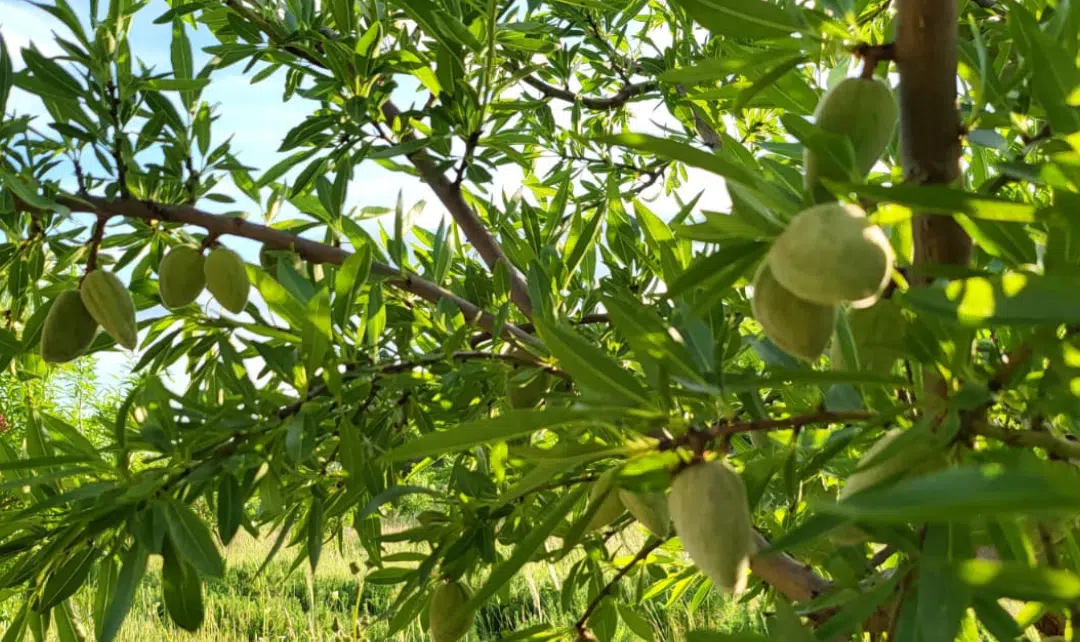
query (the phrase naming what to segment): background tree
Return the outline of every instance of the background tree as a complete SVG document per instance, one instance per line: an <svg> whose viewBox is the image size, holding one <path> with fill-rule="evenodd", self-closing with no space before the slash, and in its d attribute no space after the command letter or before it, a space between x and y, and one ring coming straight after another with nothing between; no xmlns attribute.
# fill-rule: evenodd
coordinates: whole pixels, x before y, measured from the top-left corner
<svg viewBox="0 0 1080 642"><path fill-rule="evenodd" d="M0 46L4 325L0 347L13 373L26 379L48 376L38 345L51 302L95 269L120 273L139 313L136 378L102 444L46 413L27 412L20 449L0 444L0 488L22 492L0 521L0 593L18 606L3 640L71 629L66 601L85 584L101 596L92 618L98 640L115 637L151 555L162 555L165 609L180 627L202 624L201 582L224 569L219 547L240 530L277 534L275 548L315 567L323 545L354 528L369 556L368 573L399 583L389 628L435 619L439 640L456 636L462 623L443 621L491 600L528 562L575 558L563 587L590 600L577 622L551 622L509 639L612 639L619 618L640 638L653 636L634 607L678 581L706 586L670 532L659 527L629 564L615 566L604 542L635 522L622 512L590 531L607 500L664 492L691 460L722 458L742 495L701 487L702 513L751 510L754 539L748 593L772 604L769 640L1016 638L1033 623L1043 632L1071 632L1080 584L1074 514L1080 507L1075 440L1079 255L1074 250L1080 147L1080 7L1064 0L983 1L533 0L173 0L155 22L172 25L171 70L147 67L129 45L129 29L146 1L119 0L76 7L54 0L36 4L65 25L53 57L25 48L19 72ZM893 309L888 323L864 330L857 309L840 306L831 358L796 360L763 335L750 303L754 273L793 217L822 198L861 204L886 233L900 265L878 309ZM252 80L311 106L311 116L281 136L286 159L267 168L213 134L218 110L201 96L222 70L241 65ZM169 311L160 306L158 266L169 248L227 245L252 240L266 250L245 268L255 292L240 315L193 303ZM864 182L854 170L861 147L813 122L820 95L857 69L878 76L897 85L899 133ZM359 224L370 212L348 195L350 180L371 163L414 176L434 193L450 220L433 231L412 226L400 200L389 232ZM392 536L425 552L409 563L383 559L381 518L412 492L438 499L415 527ZM691 167L724 179L730 203L679 202L676 211L656 214L644 197L680 187ZM652 100L681 124L642 133L634 111ZM47 118L4 111L12 88L35 96ZM494 175L508 167L521 174L521 192L511 197L488 190ZM189 31L213 33L209 62L196 70ZM830 167L820 184L803 188L806 150ZM444 487L414 484L426 468L446 471ZM119 350L109 332L100 332L86 353ZM220 211L229 184L252 203ZM462 596L437 589L441 579L472 585ZM1022 612L1005 610L1002 597L1029 602ZM183 385L165 385L167 371L182 372ZM298 213L275 218L284 203Z"/></svg>

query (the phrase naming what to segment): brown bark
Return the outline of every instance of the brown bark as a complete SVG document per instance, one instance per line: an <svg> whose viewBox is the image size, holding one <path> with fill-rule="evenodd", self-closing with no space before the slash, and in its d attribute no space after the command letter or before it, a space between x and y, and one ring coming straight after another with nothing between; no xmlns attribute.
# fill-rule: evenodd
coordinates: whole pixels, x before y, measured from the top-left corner
<svg viewBox="0 0 1080 642"><path fill-rule="evenodd" d="M900 74L899 86L901 150L905 180L913 183L946 184L955 182L960 176L961 137L962 129L957 103L957 3L951 0L898 0L895 55ZM933 264L966 265L971 259L972 244L969 237L953 218L918 213L914 222L916 280L919 267Z"/></svg>
<svg viewBox="0 0 1080 642"><path fill-rule="evenodd" d="M340 248L297 236L236 217L206 212L190 206L161 204L136 200L111 200L95 196L83 195L78 197L60 196L55 200L72 211L109 216L121 216L134 219L167 221L201 227L214 236L231 235L258 241L270 249L292 250L308 262L341 265L350 253ZM373 262L372 273L386 278L388 284L435 303L445 299L454 302L466 319L491 333L496 325L496 318L469 301L415 275L404 273L388 265ZM503 325L502 336L533 345L538 341L512 324ZM23 209L33 210L25 204L17 204Z"/></svg>

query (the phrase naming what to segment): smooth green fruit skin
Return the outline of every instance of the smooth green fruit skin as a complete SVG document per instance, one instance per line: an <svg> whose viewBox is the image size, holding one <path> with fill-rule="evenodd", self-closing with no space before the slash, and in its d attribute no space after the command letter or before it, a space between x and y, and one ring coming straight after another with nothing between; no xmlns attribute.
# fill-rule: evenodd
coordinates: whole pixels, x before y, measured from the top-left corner
<svg viewBox="0 0 1080 642"><path fill-rule="evenodd" d="M622 503L634 518L653 534L660 538L665 538L669 535L671 528L671 520L665 495L659 492L636 493L625 489L619 489L619 497Z"/></svg>
<svg viewBox="0 0 1080 642"><path fill-rule="evenodd" d="M79 291L83 302L93 319L122 347L132 350L137 346L137 329L134 304L129 292L120 279L110 271L94 270L84 278Z"/></svg>
<svg viewBox="0 0 1080 642"><path fill-rule="evenodd" d="M170 250L162 260L159 266L159 293L163 303L168 309L176 309L194 302L205 286L204 265L205 259L199 249L187 246L179 246Z"/></svg>
<svg viewBox="0 0 1080 642"><path fill-rule="evenodd" d="M48 363L62 363L70 361L82 354L90 345L98 329L98 324L90 314L83 302L77 289L61 293L54 301L45 319L40 340L42 358Z"/></svg>
<svg viewBox="0 0 1080 642"><path fill-rule="evenodd" d="M729 593L738 594L746 589L750 558L756 551L751 520L745 487L739 475L721 460L690 465L675 476L668 499L670 512L677 534L690 558L700 571L712 580L716 586Z"/></svg>
<svg viewBox="0 0 1080 642"><path fill-rule="evenodd" d="M429 609L430 636L433 642L456 642L465 636L474 623L474 612L464 608L471 597L471 593L467 587L460 582L443 582L438 585L433 593Z"/></svg>
<svg viewBox="0 0 1080 642"><path fill-rule="evenodd" d="M204 263L204 270L206 285L214 297L223 308L235 314L241 313L246 305L250 291L250 281L247 274L246 266L240 256L228 248L218 247L210 252Z"/></svg>
<svg viewBox="0 0 1080 642"><path fill-rule="evenodd" d="M800 298L821 305L833 305L845 302L857 302L858 307L868 307L876 301L889 282L895 261L895 255L888 239L880 227L870 224L861 208L850 204L829 203L811 207L796 215L774 242L766 258L775 278L782 286Z"/></svg>
<svg viewBox="0 0 1080 642"><path fill-rule="evenodd" d="M895 362L905 354L905 338L907 330L907 321L898 305L893 300L883 299L872 307L861 310L848 310L848 323L855 341L860 368L864 371L886 374L890 373ZM839 340L834 337L830 350L830 357L834 369L848 370Z"/></svg>
<svg viewBox="0 0 1080 642"><path fill-rule="evenodd" d="M606 472L595 482L590 490L589 502L590 507L597 502L601 502L598 508L586 526L586 532L597 530L611 523L621 516L626 509L620 497L619 489L615 487L615 479L618 472L614 469Z"/></svg>
<svg viewBox="0 0 1080 642"><path fill-rule="evenodd" d="M777 282L767 262L762 262L753 283L754 291L751 303L754 317L762 326L767 337L780 348L792 356L810 361L816 360L825 350L833 333L836 315L836 307L819 305L799 298Z"/></svg>
<svg viewBox="0 0 1080 642"><path fill-rule="evenodd" d="M879 80L856 78L847 78L839 83L825 94L820 101L815 112L815 124L826 132L848 137L852 144L855 158L855 170L860 178L864 178L885 151L894 134L898 119L898 106L890 88ZM813 152L807 149L804 153L804 174L805 182L808 192L816 186L821 177L844 182L848 177L831 170L829 165L820 161Z"/></svg>

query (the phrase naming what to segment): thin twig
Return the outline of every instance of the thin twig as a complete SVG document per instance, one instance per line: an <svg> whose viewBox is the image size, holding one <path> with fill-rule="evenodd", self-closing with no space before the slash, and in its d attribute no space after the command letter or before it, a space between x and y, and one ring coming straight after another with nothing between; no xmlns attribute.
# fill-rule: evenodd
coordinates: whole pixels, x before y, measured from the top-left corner
<svg viewBox="0 0 1080 642"><path fill-rule="evenodd" d="M577 326L610 323L610 318L608 314L604 313L596 313L582 316L580 319L570 321L571 324ZM480 344L491 339L492 335L487 332L473 336L470 340L471 347L475 347ZM516 326L523 331L532 334L536 331L534 324L530 322L519 324Z"/></svg>
<svg viewBox="0 0 1080 642"><path fill-rule="evenodd" d="M655 81L648 81L625 85L613 95L608 97L597 97L584 95L546 83L530 75L523 78L523 82L541 92L544 96L573 103L579 103L586 108L594 110L611 110L619 108L636 98L651 93L659 88L659 83Z"/></svg>
<svg viewBox="0 0 1080 642"><path fill-rule="evenodd" d="M661 450L668 450L682 446L690 446L720 438L724 438L738 433L782 429L797 429L809 425L820 423L833 423L870 420L878 417L878 413L867 411L822 411L781 419L721 423L704 430L690 432L660 444Z"/></svg>
<svg viewBox="0 0 1080 642"><path fill-rule="evenodd" d="M126 163L123 157L123 149L126 141L119 114L120 103L116 85L110 80L107 85L110 118L112 119L114 128L113 156L116 167L117 182L119 197L125 199L130 198L130 193L127 183Z"/></svg>
<svg viewBox="0 0 1080 642"><path fill-rule="evenodd" d="M624 577L640 562L647 558L650 553L663 545L666 539L651 538L642 548L631 561L619 570L616 574L593 598L588 605L585 611L575 624L575 628L580 632L584 632L589 618L598 607L604 597L610 594L619 581Z"/></svg>
<svg viewBox="0 0 1080 642"><path fill-rule="evenodd" d="M100 247L104 237L105 228L110 216L106 214L98 214L92 233L92 236L88 244L89 248L89 253L85 267L84 275L94 271L97 266L97 259Z"/></svg>
<svg viewBox="0 0 1080 642"><path fill-rule="evenodd" d="M895 546L887 545L875 554L868 562L868 566L873 569L875 569L883 564L897 552Z"/></svg>
<svg viewBox="0 0 1080 642"><path fill-rule="evenodd" d="M1024 140L1024 146L1019 153L1011 158L1011 162L1017 162L1022 160L1044 142L1052 137L1052 131L1050 125L1046 124L1033 136L1029 137ZM979 187L977 191L986 194L995 194L1015 179L1005 173L1001 173Z"/></svg>

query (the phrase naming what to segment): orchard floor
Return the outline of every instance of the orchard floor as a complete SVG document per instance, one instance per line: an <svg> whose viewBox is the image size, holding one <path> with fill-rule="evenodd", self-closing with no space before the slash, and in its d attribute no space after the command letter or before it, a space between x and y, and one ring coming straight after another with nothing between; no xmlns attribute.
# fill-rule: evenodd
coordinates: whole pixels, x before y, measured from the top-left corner
<svg viewBox="0 0 1080 642"><path fill-rule="evenodd" d="M398 588L373 584L350 572L350 563L363 564L363 551L355 540L346 539L343 552L335 545L325 544L317 572L312 576L306 563L291 573L292 554L284 549L260 576L255 574L272 545L272 539L256 540L241 532L227 550L228 569L223 579L209 581L204 588L206 619L203 629L192 635L170 624L161 599L160 563L155 558L118 639L123 642L221 642L320 641L324 640L426 642L428 638L416 620L391 638L386 635L388 623L382 618ZM564 609L556 578L567 571L570 564L555 566L532 564L510 586L509 597L484 608L466 642L489 642L545 621L564 626L574 622L586 606L580 594ZM714 591L695 599L696 591L675 585L653 598L638 610L651 624L656 640L684 640L686 630L706 628L723 631L761 630L762 620L753 608L725 601ZM85 630L90 631L91 598L85 591L74 606ZM639 640L620 619L613 642ZM632 555L641 541L611 542L620 548L618 555Z"/></svg>

